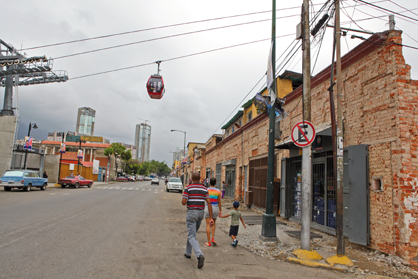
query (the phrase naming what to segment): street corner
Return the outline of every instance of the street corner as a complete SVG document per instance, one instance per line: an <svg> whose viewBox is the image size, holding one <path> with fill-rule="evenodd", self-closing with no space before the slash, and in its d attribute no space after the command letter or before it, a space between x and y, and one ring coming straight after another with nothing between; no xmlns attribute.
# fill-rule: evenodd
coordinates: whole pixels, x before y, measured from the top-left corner
<svg viewBox="0 0 418 279"><path fill-rule="evenodd" d="M326 261L329 265L333 266L337 264L340 265L342 265L350 267L354 266L354 264L351 259L344 255L343 256L335 255L333 256L328 258L327 257Z"/></svg>

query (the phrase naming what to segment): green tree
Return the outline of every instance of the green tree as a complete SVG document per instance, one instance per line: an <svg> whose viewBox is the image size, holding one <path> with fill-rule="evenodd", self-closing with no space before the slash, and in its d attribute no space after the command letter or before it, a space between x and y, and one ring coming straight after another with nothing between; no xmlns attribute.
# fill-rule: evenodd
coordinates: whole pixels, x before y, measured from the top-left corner
<svg viewBox="0 0 418 279"><path fill-rule="evenodd" d="M112 156L113 155L115 159L115 177L117 176L117 172L118 166L117 162L125 152L126 148L126 147L119 143L112 143L109 147L104 150L104 155L107 156L108 156L109 160L111 155Z"/></svg>

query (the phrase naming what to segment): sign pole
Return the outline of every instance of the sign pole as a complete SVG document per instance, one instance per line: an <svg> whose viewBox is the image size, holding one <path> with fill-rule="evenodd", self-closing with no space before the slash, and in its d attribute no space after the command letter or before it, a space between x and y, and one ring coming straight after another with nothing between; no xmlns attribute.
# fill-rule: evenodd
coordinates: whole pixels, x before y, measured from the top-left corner
<svg viewBox="0 0 418 279"><path fill-rule="evenodd" d="M275 98L277 90L276 91L275 62L275 50L276 28L276 0L272 0L272 38L271 57L269 63L271 71L272 85L270 89L270 97L271 95L270 101L271 107L269 113L269 132L268 155L267 185L266 196L266 211L264 215L263 213L262 229L260 237L261 241L277 242L276 229L276 217L273 211L274 178L274 163L275 155L274 157L275 143Z"/></svg>
<svg viewBox="0 0 418 279"><path fill-rule="evenodd" d="M311 199L312 195L311 190L311 179L312 171L311 169L310 146L302 147L302 184L301 217L301 248L304 250L310 250L310 229L312 213L311 206L312 202ZM309 0L303 0L303 11L302 18L303 40L302 44L303 54L303 121L311 121L311 77L310 54L310 40L309 17Z"/></svg>

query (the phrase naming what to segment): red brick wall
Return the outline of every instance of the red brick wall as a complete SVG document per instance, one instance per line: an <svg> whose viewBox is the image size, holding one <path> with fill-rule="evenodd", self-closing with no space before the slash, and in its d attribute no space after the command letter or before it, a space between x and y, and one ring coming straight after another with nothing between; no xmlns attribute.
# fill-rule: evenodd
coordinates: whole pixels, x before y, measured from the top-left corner
<svg viewBox="0 0 418 279"><path fill-rule="evenodd" d="M412 259L418 256L418 182L417 178L418 152L418 131L417 127L418 113L418 97L417 82L410 79L410 66L405 64L401 46L389 44L391 42L401 43L401 31L392 31L388 36L387 45L378 48L361 59L344 68L342 72L343 88L344 146L363 144L369 145L370 216L371 247L387 253L395 253L406 259ZM329 94L327 90L330 82L328 80L312 88L312 121L316 128L330 125ZM302 120L302 103L299 96L286 103L285 108L290 116L281 122L283 137L289 136L290 130L296 122ZM382 177L382 191L373 191L372 186L375 177ZM284 157L285 151L280 151Z"/></svg>

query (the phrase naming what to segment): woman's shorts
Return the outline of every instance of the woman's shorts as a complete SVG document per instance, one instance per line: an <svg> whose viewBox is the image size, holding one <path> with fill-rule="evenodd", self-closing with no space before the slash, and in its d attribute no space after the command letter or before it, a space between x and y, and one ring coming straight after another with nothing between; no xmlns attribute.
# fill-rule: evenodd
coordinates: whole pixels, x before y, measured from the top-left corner
<svg viewBox="0 0 418 279"><path fill-rule="evenodd" d="M212 205L212 217L213 219L217 219L217 218L219 214L219 209L218 205ZM209 215L209 211L207 205L205 208L205 218L209 218L210 217Z"/></svg>
<svg viewBox="0 0 418 279"><path fill-rule="evenodd" d="M238 232L239 226L230 226L229 235L229 236L234 235L232 236L237 236Z"/></svg>

